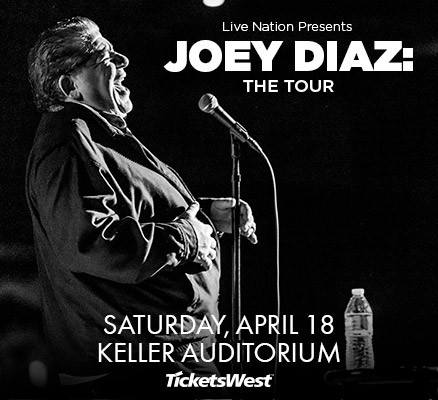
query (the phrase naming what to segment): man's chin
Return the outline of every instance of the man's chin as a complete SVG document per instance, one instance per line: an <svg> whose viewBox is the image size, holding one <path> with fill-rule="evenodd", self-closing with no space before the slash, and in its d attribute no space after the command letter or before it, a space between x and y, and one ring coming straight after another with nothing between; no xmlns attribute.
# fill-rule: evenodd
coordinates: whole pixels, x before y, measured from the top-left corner
<svg viewBox="0 0 438 400"><path fill-rule="evenodd" d="M129 96L130 93L128 88L123 87L116 87L114 91L114 102L116 105L120 113L125 115L127 114L132 110L133 106Z"/></svg>
<svg viewBox="0 0 438 400"><path fill-rule="evenodd" d="M125 101L116 103L117 107L120 112L121 113L126 115L127 114L132 111L133 106L131 101L129 100Z"/></svg>

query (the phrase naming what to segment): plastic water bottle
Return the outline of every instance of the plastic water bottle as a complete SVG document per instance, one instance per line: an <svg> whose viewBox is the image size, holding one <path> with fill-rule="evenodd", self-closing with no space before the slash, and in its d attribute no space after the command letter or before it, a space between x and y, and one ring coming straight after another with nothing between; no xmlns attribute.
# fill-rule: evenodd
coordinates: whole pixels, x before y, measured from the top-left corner
<svg viewBox="0 0 438 400"><path fill-rule="evenodd" d="M364 289L352 289L352 296L349 301L344 314L345 322L346 350L346 370L361 369L374 369L374 356L372 340L373 334L373 313L369 304L364 295Z"/></svg>

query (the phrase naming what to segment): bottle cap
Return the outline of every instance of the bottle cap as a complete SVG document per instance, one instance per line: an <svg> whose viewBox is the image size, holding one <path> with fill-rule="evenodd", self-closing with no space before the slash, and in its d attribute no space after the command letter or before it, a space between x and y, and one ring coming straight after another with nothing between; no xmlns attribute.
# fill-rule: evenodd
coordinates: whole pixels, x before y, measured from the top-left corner
<svg viewBox="0 0 438 400"><path fill-rule="evenodd" d="M364 289L362 288L353 288L355 289L351 289L353 290L351 291L353 295L360 295L358 296L364 295Z"/></svg>

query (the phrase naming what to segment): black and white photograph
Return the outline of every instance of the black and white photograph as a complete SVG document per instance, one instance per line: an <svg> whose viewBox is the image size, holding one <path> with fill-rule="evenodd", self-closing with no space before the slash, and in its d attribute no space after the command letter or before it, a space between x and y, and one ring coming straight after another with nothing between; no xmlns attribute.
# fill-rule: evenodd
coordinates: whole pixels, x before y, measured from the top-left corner
<svg viewBox="0 0 438 400"><path fill-rule="evenodd" d="M438 5L435 1L209 0L168 1L134 0L50 0L4 1L0 5L1 52L3 65L0 136L0 399L252 399L347 400L378 399L438 400L438 63Z"/></svg>

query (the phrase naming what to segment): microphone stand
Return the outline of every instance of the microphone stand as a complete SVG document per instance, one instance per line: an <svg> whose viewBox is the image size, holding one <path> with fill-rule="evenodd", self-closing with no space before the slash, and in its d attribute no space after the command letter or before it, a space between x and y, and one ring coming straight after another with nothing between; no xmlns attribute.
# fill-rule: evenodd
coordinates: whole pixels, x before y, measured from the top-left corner
<svg viewBox="0 0 438 400"><path fill-rule="evenodd" d="M241 181L240 168L240 143L237 137L233 134L230 128L231 144L231 155L233 163L232 168L232 196L235 200L235 207L232 213L232 236L233 240L232 253L232 286L231 290L232 302L232 322L231 343L234 349L237 349L237 345L241 345L241 332L236 333L238 327L241 319L241 277L240 273L241 261L240 257L241 253L241 246L239 229L240 221L240 185ZM233 359L232 366L232 373L242 374L242 363Z"/></svg>

